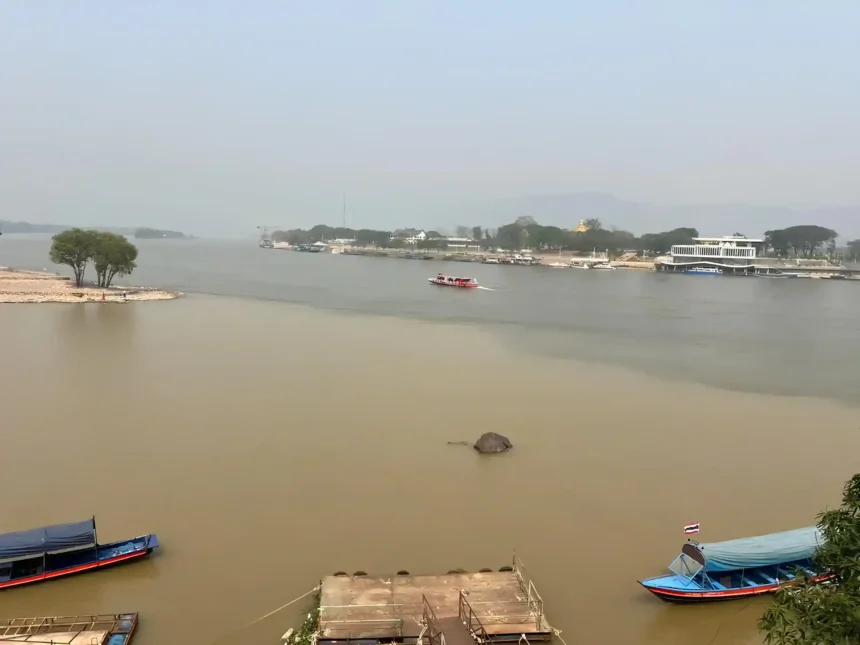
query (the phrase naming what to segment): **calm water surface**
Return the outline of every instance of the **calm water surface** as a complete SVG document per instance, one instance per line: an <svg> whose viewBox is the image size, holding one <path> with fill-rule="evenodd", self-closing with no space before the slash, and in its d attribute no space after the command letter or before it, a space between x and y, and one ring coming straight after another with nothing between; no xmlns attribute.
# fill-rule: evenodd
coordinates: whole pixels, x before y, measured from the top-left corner
<svg viewBox="0 0 860 645"><path fill-rule="evenodd" d="M667 276L621 271L606 273L429 263L290 253L197 241L141 244L141 267L130 282L187 290L189 297L173 302L102 306L50 305L0 307L4 465L0 473L0 530L10 530L97 515L103 541L157 531L164 547L149 562L4 593L2 615L141 611L140 643L273 642L300 619L301 610L288 610L232 637L230 632L311 588L320 577L340 569L377 572L499 568L517 548L547 602L548 618L574 643L760 643L754 624L768 600L680 608L661 603L639 588L635 579L661 572L681 546L683 523L700 520L707 541L809 525L822 506L837 503L842 482L860 468L856 403L859 313L856 284ZM43 268L48 241L0 238L0 264ZM473 438L491 428L512 437L516 450L488 460L445 442ZM494 291L465 292L431 288L423 281L440 268L471 273ZM816 454L828 454L826 470L809 457L813 441Z"/></svg>

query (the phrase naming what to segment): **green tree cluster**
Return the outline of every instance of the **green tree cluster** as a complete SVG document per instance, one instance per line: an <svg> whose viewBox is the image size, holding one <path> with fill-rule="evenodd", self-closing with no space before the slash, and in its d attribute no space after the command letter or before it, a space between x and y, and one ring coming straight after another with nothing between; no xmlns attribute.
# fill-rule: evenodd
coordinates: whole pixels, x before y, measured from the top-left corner
<svg viewBox="0 0 860 645"><path fill-rule="evenodd" d="M165 230L142 227L136 229L134 233L134 238L145 239L162 239L166 238L171 239L184 239L186 236L182 232L169 230Z"/></svg>
<svg viewBox="0 0 860 645"><path fill-rule="evenodd" d="M456 230L458 237L470 237L485 248L500 248L511 251L526 248L541 250L564 250L585 253L595 250L616 254L626 251L635 251L641 254L658 255L668 253L673 245L691 244L699 234L695 228L685 227L637 236L630 232L604 226L599 218L585 220L586 231L580 232L563 229L559 227L540 225L533 216L520 216L517 220L494 231L477 226L472 227L458 226ZM835 259L837 232L814 224L769 231L765 235L765 253L769 250L779 257L812 257L824 252ZM391 239L391 232L366 229L359 230L318 225L309 230L276 231L272 236L275 241L285 241L294 244L305 244L336 239L354 239L357 246L376 246L382 248L404 248L408 246L403 240ZM421 249L444 249L448 245L437 231L428 231L426 240L415 245ZM849 243L848 254L860 262L860 239Z"/></svg>
<svg viewBox="0 0 860 645"><path fill-rule="evenodd" d="M357 246L377 246L384 247L388 245L390 233L386 231L367 229L354 229L342 227L332 227L325 225L316 225L309 230L297 229L283 231L279 230L273 232L271 236L274 242L286 242L294 245L301 244L309 244L336 239L354 239Z"/></svg>
<svg viewBox="0 0 860 645"><path fill-rule="evenodd" d="M593 250L608 251L613 254L625 251L659 254L668 252L672 245L691 243L693 238L698 236L698 230L691 228L680 228L665 232L648 234L638 237L627 231L616 229L606 229L598 218L584 221L587 230L580 232L566 230L555 226L542 226L529 216L519 217L515 222L499 228L493 241L495 246L508 250L527 248L550 250L568 250L578 252L589 252Z"/></svg>
<svg viewBox="0 0 860 645"><path fill-rule="evenodd" d="M766 250L770 249L779 257L785 257L811 258L821 253L825 248L831 257L835 252L837 232L827 228L815 225L801 225L781 229L765 231L765 242Z"/></svg>
<svg viewBox="0 0 860 645"><path fill-rule="evenodd" d="M860 641L860 473L844 484L842 505L838 509L825 511L818 516L818 525L825 541L817 550L815 560L819 570L833 575L826 585L814 583L802 575L798 575L796 584L783 588L777 592L774 602L758 623L768 645L857 645Z"/></svg>
<svg viewBox="0 0 860 645"><path fill-rule="evenodd" d="M97 286L104 288L110 287L115 277L131 274L136 267L138 249L122 235L105 232L73 228L54 235L49 255L51 261L55 263L70 266L73 271L77 288L83 286L87 266L92 262L97 276Z"/></svg>

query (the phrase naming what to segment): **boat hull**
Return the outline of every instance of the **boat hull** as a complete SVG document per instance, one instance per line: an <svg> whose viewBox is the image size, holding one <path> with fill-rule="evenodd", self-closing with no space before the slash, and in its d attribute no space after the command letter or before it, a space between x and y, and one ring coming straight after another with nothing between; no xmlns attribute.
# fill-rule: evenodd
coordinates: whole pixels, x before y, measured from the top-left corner
<svg viewBox="0 0 860 645"><path fill-rule="evenodd" d="M648 580L638 581L642 586L659 598L667 602L684 604L689 603L720 602L774 593L784 587L792 586L794 582L789 580L785 580L778 583L752 586L740 588L714 589L691 588L687 590L679 589L673 589L650 585ZM831 579L831 575L810 576L810 582L825 583Z"/></svg>
<svg viewBox="0 0 860 645"><path fill-rule="evenodd" d="M464 288L468 289L472 288L476 288L480 285L476 284L466 283L462 284L452 283L437 281L433 279L428 279L428 283L438 286L460 288Z"/></svg>
<svg viewBox="0 0 860 645"><path fill-rule="evenodd" d="M0 581L0 590L78 574L123 564L142 559L150 555L159 545L157 535L152 534L128 540L100 545L88 553L92 554L89 559L73 565L45 571L34 575Z"/></svg>

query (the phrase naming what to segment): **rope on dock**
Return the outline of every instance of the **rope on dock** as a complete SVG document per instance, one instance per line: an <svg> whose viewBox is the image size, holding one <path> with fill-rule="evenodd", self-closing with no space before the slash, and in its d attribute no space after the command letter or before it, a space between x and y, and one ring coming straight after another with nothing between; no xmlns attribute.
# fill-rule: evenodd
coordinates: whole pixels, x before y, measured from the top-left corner
<svg viewBox="0 0 860 645"><path fill-rule="evenodd" d="M317 591L321 588L320 584L307 592L270 612L254 620L247 624L242 628L243 630L255 624L264 620L288 607L293 604L301 600Z"/></svg>
<svg viewBox="0 0 860 645"><path fill-rule="evenodd" d="M567 645L562 636L561 635L561 630L555 628L551 628L554 634L563 644L563 645Z"/></svg>
<svg viewBox="0 0 860 645"><path fill-rule="evenodd" d="M230 636L232 636L266 619L288 607L303 599L321 589L321 585L318 585L296 598L266 614L249 622L241 627L231 631L223 635L214 641L213 641L212 645L216 645Z"/></svg>

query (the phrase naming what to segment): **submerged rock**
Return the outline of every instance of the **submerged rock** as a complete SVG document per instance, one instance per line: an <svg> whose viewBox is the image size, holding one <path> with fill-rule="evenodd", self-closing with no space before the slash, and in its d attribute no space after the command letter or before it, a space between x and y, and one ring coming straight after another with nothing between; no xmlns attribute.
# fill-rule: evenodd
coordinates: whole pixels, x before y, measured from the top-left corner
<svg viewBox="0 0 860 645"><path fill-rule="evenodd" d="M512 448L512 444L508 438L495 432L489 432L483 434L474 445L474 448L482 454L491 454L504 452Z"/></svg>

